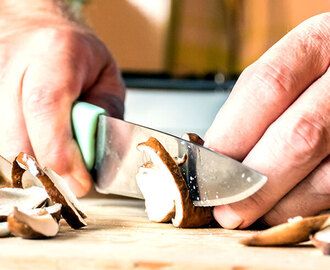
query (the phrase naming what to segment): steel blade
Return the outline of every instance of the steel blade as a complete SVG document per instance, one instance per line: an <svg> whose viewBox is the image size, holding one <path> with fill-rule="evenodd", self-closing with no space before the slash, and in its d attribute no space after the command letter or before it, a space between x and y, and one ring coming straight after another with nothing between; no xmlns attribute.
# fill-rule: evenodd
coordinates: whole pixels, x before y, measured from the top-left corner
<svg viewBox="0 0 330 270"><path fill-rule="evenodd" d="M98 126L97 144L95 169L96 173L96 187L99 192L104 193L116 194L139 198L143 198L135 179L137 173L140 166L150 159L135 148L139 143L147 141L151 137L155 137L162 144L172 157L181 157L187 153L189 159L180 167L182 174L186 181L194 205L199 206L212 206L231 203L241 200L249 196L262 187L267 180L267 177L248 167L230 158L203 147L166 133L110 117L106 116L100 116Z"/></svg>

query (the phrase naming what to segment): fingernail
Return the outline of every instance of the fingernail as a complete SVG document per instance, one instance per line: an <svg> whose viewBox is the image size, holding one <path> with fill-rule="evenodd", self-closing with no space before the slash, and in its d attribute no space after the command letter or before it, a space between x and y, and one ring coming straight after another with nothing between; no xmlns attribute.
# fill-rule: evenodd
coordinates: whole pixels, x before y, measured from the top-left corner
<svg viewBox="0 0 330 270"><path fill-rule="evenodd" d="M229 229L234 229L238 227L242 224L243 220L240 216L236 214L234 210L228 205L222 205L214 208L213 213L214 217L219 224L224 228Z"/></svg>

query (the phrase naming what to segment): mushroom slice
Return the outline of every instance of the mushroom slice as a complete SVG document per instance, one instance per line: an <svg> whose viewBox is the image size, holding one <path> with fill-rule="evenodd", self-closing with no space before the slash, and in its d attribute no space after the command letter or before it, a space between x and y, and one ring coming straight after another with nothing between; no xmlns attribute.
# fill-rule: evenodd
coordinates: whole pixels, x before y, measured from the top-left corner
<svg viewBox="0 0 330 270"><path fill-rule="evenodd" d="M330 225L324 229L317 232L313 235L311 236L311 240L314 246L320 249L324 255L330 255Z"/></svg>
<svg viewBox="0 0 330 270"><path fill-rule="evenodd" d="M14 161L12 165L11 173L12 183L13 187L20 188L27 188L33 186L38 186L43 188L43 185L31 174L29 170L25 170L27 169L21 167L17 161L18 156L17 156Z"/></svg>
<svg viewBox="0 0 330 270"><path fill-rule="evenodd" d="M12 211L13 207L16 206L23 210L25 210L37 207L41 205L48 199L48 195L44 189L39 187L32 187L27 189L15 188L0 188L0 221L6 221L7 217Z"/></svg>
<svg viewBox="0 0 330 270"><path fill-rule="evenodd" d="M198 135L194 133L184 133L181 137L181 138L190 142L192 142L196 144L201 145L203 146L204 144L204 140Z"/></svg>
<svg viewBox="0 0 330 270"><path fill-rule="evenodd" d="M6 159L0 155L0 188L8 187L12 187L11 174L11 170L12 166L11 162Z"/></svg>
<svg viewBox="0 0 330 270"><path fill-rule="evenodd" d="M10 235L10 231L8 227L8 222L0 222L0 238L2 237L6 237Z"/></svg>
<svg viewBox="0 0 330 270"><path fill-rule="evenodd" d="M86 215L82 210L79 205L78 201L67 185L64 179L62 178L53 171L47 167L42 170L39 165L32 156L30 156L24 153L20 153L17 157L14 163L16 163L22 168L29 171L34 176L35 180L39 181L43 185L51 200L55 203L60 203L62 206L62 216L72 228L77 229L87 225L84 219Z"/></svg>
<svg viewBox="0 0 330 270"><path fill-rule="evenodd" d="M170 222L174 218L175 212L175 206L173 198L171 194L173 188L173 184L168 180L169 176L160 169L156 168L156 164L154 166L152 162L148 162L141 167L140 166L136 179L138 185L142 193L146 199L145 201L146 211L148 215L149 220L156 222Z"/></svg>
<svg viewBox="0 0 330 270"><path fill-rule="evenodd" d="M256 234L251 237L241 240L240 243L250 246L274 246L291 245L310 240L309 239L309 236L315 232L321 230L329 225L330 219L330 214L326 215L322 215L313 217L299 218L295 218L290 222L278 225L268 229Z"/></svg>
<svg viewBox="0 0 330 270"><path fill-rule="evenodd" d="M211 211L211 208L194 207L190 198L188 189L185 181L176 162L169 154L157 139L150 137L148 141L144 143L140 143L137 147L139 151L143 151L149 154L151 161L140 168L140 170L137 176L137 181L146 201L146 209L148 216L152 218L152 220L162 220L161 216L166 220L170 217L172 217L173 207L175 208L175 213L172 222L175 227L200 227L210 223L213 219Z"/></svg>
<svg viewBox="0 0 330 270"><path fill-rule="evenodd" d="M23 210L18 208L20 211L30 216L38 215L49 214L57 221L59 221L61 217L61 211L62 205L57 203L54 204L50 206L40 208L26 209Z"/></svg>
<svg viewBox="0 0 330 270"><path fill-rule="evenodd" d="M13 235L28 239L43 238L52 237L56 236L59 230L59 225L55 219L46 211L39 213L36 215L29 215L21 211L20 212L16 206L13 212L9 215L7 219L8 223L8 227L10 231Z"/></svg>

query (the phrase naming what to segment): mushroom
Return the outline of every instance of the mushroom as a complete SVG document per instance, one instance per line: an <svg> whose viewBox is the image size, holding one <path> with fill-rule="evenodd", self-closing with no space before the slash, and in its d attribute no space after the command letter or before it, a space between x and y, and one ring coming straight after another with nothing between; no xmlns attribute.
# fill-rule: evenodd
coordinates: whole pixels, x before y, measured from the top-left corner
<svg viewBox="0 0 330 270"><path fill-rule="evenodd" d="M13 207L16 206L21 209L26 210L39 207L48 199L48 195L44 189L39 187L31 187L26 189L16 188L0 188L0 221L6 221L7 217L12 211Z"/></svg>
<svg viewBox="0 0 330 270"><path fill-rule="evenodd" d="M315 232L321 230L327 226L329 226L330 220L330 214L323 215L312 217L300 218L302 217L295 218L290 220L290 222L278 225L270 228L245 239L241 240L240 243L245 245L252 246L274 246L291 245L310 240L309 239L309 236Z"/></svg>
<svg viewBox="0 0 330 270"><path fill-rule="evenodd" d="M185 181L176 162L157 139L150 137L147 142L141 143L137 146L138 151L149 153L151 161L146 163L140 168L136 178L139 187L145 198L146 211L150 220L158 222L166 222L172 220L174 227L200 227L209 223L213 220L211 208L196 207L192 204L187 186Z"/></svg>
<svg viewBox="0 0 330 270"><path fill-rule="evenodd" d="M7 220L9 229L12 234L19 237L31 239L40 238L52 237L56 236L59 230L59 225L57 221L44 209L37 213L33 215L29 215L21 211L16 207L14 207L14 211L8 216Z"/></svg>
<svg viewBox="0 0 330 270"><path fill-rule="evenodd" d="M10 232L8 228L8 222L0 222L0 238L2 237L6 237L10 235Z"/></svg>
<svg viewBox="0 0 330 270"><path fill-rule="evenodd" d="M80 207L78 201L65 182L63 178L62 178L49 168L46 167L42 170L41 168L34 158L24 153L20 153L16 158L13 164L13 177L18 183L20 182L24 186L23 170L29 171L33 177L36 183L41 183L44 187L50 198L54 203L58 203L62 205L62 216L72 228L77 229L87 225L84 220L87 216ZM18 165L22 170L18 169Z"/></svg>
<svg viewBox="0 0 330 270"><path fill-rule="evenodd" d="M324 229L317 232L313 235L311 236L311 240L314 246L320 249L324 255L330 255L330 225L325 228Z"/></svg>
<svg viewBox="0 0 330 270"><path fill-rule="evenodd" d="M202 145L204 145L204 141L203 139L199 137L200 136L194 133L184 133L181 137L181 138L190 142L192 142L196 144L204 146Z"/></svg>

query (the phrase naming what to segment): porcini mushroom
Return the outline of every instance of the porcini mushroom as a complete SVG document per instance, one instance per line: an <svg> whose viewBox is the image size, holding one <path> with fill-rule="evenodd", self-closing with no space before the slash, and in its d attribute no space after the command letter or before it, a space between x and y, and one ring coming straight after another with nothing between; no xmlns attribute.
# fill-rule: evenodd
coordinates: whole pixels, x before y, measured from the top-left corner
<svg viewBox="0 0 330 270"><path fill-rule="evenodd" d="M13 164L17 169L17 165L21 168L29 171L36 181L41 183L44 187L46 191L52 202L62 204L62 216L72 228L77 229L87 225L84 219L86 215L80 207L78 201L65 182L63 178L62 178L49 168L42 169L33 157L28 155L24 153L20 153L16 158ZM13 170L14 174L16 171L16 181L24 182L23 175L23 170Z"/></svg>
<svg viewBox="0 0 330 270"><path fill-rule="evenodd" d="M59 230L59 225L57 221L46 211L41 211L37 214L33 215L29 215L21 211L15 206L13 212L8 216L7 220L9 229L12 234L19 237L32 239L37 238L53 237L56 236Z"/></svg>
<svg viewBox="0 0 330 270"><path fill-rule="evenodd" d="M292 221L287 223L281 224L260 232L252 236L242 240L239 242L245 245L252 246L274 246L291 245L306 241L308 241L310 235L324 228L329 225L330 219L329 220L330 214L326 215L322 215L313 217L299 218L292 219Z"/></svg>
<svg viewBox="0 0 330 270"><path fill-rule="evenodd" d="M171 219L174 226L183 228L188 227L200 227L210 223L213 219L210 208L195 207L191 201L186 183L176 162L157 139L150 137L147 142L141 143L137 146L137 150L146 152L150 157L151 161L143 165L140 169L137 175L137 182L145 198L146 210L149 218L154 221L159 222L166 222Z"/></svg>

